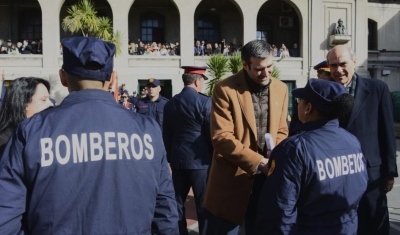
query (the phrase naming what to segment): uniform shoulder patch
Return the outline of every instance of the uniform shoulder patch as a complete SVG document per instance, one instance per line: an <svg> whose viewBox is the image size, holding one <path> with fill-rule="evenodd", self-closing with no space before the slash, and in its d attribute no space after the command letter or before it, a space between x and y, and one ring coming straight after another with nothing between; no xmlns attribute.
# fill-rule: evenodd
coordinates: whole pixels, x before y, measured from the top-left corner
<svg viewBox="0 0 400 235"><path fill-rule="evenodd" d="M270 176L273 172L275 168L275 160L272 160L270 168L269 168L267 176Z"/></svg>

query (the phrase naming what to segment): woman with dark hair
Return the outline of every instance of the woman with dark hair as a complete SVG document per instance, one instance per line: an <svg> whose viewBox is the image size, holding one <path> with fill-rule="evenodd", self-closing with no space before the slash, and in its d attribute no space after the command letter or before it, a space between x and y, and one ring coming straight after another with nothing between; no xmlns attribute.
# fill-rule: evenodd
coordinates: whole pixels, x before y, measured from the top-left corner
<svg viewBox="0 0 400 235"><path fill-rule="evenodd" d="M0 153L2 152L6 143L14 130L20 122L49 107L53 106L53 104L50 100L49 91L50 93L50 83L44 79L32 77L22 77L14 80L7 89L2 104L0 112Z"/></svg>
<svg viewBox="0 0 400 235"><path fill-rule="evenodd" d="M268 163L269 169L267 178L260 197L257 224L257 234L267 235L272 234L357 234L357 227L358 223L357 212L358 204L367 186L367 180L366 161L363 155L358 139L347 131L339 127L338 118L347 118L354 105L354 99L341 84L318 79L310 79L305 87L293 90L292 94L298 99L298 116L302 123L297 130L297 134L286 139L273 149Z"/></svg>

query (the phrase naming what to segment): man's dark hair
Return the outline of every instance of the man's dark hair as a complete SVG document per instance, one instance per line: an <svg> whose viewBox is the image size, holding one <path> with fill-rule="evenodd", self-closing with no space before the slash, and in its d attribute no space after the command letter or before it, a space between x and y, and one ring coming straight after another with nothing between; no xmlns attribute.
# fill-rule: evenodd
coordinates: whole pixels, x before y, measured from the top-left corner
<svg viewBox="0 0 400 235"><path fill-rule="evenodd" d="M182 76L182 79L185 86L192 84L193 84L193 82L197 79L195 78L199 78L203 77L199 74L184 73Z"/></svg>
<svg viewBox="0 0 400 235"><path fill-rule="evenodd" d="M47 89L50 93L50 83L46 80L40 78L32 77L22 77L14 80L7 89L5 95L4 99L2 103L0 114L0 133L10 127L14 128L21 122L26 118L26 106L30 103L35 92L38 84L43 84Z"/></svg>
<svg viewBox="0 0 400 235"><path fill-rule="evenodd" d="M352 95L348 94L342 94L332 100L331 105L329 112L322 112L322 111L318 109L318 112L325 118L329 120L340 118L349 115L353 109L355 102L354 98ZM305 100L306 103L313 103L313 101L309 101Z"/></svg>
<svg viewBox="0 0 400 235"><path fill-rule="evenodd" d="M273 49L272 48L266 41L262 40L254 40L249 42L244 46L242 47L241 52L241 57L247 64L249 66L251 65L251 61L250 58L253 57L260 58L264 59L269 57L272 53Z"/></svg>

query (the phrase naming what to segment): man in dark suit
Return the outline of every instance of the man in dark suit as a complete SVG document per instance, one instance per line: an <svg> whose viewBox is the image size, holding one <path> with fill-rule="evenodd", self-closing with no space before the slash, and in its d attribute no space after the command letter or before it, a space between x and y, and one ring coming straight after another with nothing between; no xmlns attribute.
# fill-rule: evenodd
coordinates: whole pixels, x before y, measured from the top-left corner
<svg viewBox="0 0 400 235"><path fill-rule="evenodd" d="M203 204L204 196L206 188L207 176L208 171L211 161L213 149L211 141L210 126L210 121L211 99L201 93L204 82L207 78L204 74L206 67L184 66L185 71L182 77L184 84L183 90L166 103L164 108L163 137L169 163L172 170L172 174L179 217L179 230L181 235L188 235L185 213L185 201L191 187L192 187L195 199L199 228L199 234L203 234L205 223L205 210Z"/></svg>
<svg viewBox="0 0 400 235"><path fill-rule="evenodd" d="M351 114L347 117L340 120L340 126L346 129L357 137L361 143L362 151L368 163L367 167L369 180L367 190L360 202L358 213L359 217L358 234L383 235L388 235L390 228L386 194L392 190L394 183L394 177L398 177L396 161L396 147L393 120L393 114L391 98L388 87L385 83L379 80L363 78L355 73L355 68L356 60L350 48L346 45L338 45L328 52L327 59L329 64L332 77L335 81L344 85L355 98L355 105Z"/></svg>

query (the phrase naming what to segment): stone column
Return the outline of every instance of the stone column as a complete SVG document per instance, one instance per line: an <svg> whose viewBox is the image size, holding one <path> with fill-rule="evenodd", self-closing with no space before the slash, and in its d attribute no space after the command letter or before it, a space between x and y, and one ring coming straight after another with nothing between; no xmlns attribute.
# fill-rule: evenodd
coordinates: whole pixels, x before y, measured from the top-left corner
<svg viewBox="0 0 400 235"><path fill-rule="evenodd" d="M180 13L180 41L181 49L180 47L181 59L181 66L186 65L194 65L194 31L195 33L194 26L195 22L194 21L194 17L195 11L197 7L201 0L194 0L190 1L184 0L173 0L177 6L178 10Z"/></svg>
<svg viewBox="0 0 400 235"><path fill-rule="evenodd" d="M357 72L360 76L370 77L368 69L368 23L368 0L359 0L355 2L355 14L353 18L355 21L354 36L354 40L353 49L356 54L357 63L356 64L357 68Z"/></svg>
<svg viewBox="0 0 400 235"><path fill-rule="evenodd" d="M42 15L42 25L43 31L42 35L43 45L43 69L54 69L59 67L58 63L58 59L60 55L59 50L60 52L60 27L59 14L62 6L65 0L38 0L41 7Z"/></svg>
<svg viewBox="0 0 400 235"><path fill-rule="evenodd" d="M113 14L113 27L114 33L118 31L121 33L121 43L122 41L121 50L123 52L114 59L114 69L124 69L128 68L128 16L129 12L134 0L127 0L123 1L119 0L108 0L112 10Z"/></svg>
<svg viewBox="0 0 400 235"><path fill-rule="evenodd" d="M265 0L255 0L251 2L251 4L250 5L248 0L234 0L235 4L237 4L239 9L240 10L241 10L243 22L243 30L244 28L243 37L243 45L244 45L250 41L256 39L257 33L257 19L258 13L261 7L265 2Z"/></svg>

